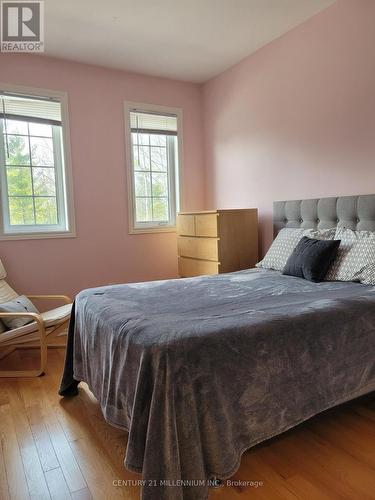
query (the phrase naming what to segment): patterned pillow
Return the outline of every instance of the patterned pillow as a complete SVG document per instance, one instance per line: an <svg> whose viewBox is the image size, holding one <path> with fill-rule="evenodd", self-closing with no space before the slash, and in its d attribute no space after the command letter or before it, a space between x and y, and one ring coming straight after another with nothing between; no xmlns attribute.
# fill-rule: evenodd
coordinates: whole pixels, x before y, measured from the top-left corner
<svg viewBox="0 0 375 500"><path fill-rule="evenodd" d="M342 228L337 228L335 238L341 240L341 244L339 248L338 254L335 260L327 274L325 279L329 281L359 281L365 284L371 284L375 285L375 233L368 231L354 231L350 229Z"/></svg>
<svg viewBox="0 0 375 500"><path fill-rule="evenodd" d="M331 228L327 229L309 229L304 231L304 236L306 236L313 239L326 240L331 240L335 239L336 228Z"/></svg>
<svg viewBox="0 0 375 500"><path fill-rule="evenodd" d="M281 271L283 270L290 256L297 245L304 235L305 236L315 239L328 240L333 240L335 233L335 228L324 230L319 230L295 228L283 228L278 234L263 260L256 264L256 267Z"/></svg>

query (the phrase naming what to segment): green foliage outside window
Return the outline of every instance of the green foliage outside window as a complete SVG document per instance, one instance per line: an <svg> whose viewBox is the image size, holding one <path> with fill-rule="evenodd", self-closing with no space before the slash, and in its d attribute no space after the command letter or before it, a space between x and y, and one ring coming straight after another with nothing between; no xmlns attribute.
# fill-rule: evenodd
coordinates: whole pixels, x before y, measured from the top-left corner
<svg viewBox="0 0 375 500"><path fill-rule="evenodd" d="M53 165L53 143L51 137L38 137L10 134L4 135L5 163L10 221L10 225L50 225L58 223L57 211L56 192L55 169ZM51 135L51 125L46 130Z"/></svg>
<svg viewBox="0 0 375 500"><path fill-rule="evenodd" d="M155 221L166 222L169 218L169 210L168 167L167 142L168 138L166 135L158 134L134 133L132 135L134 170L135 193L136 209L136 218L137 222L150 222ZM175 140L175 138L170 138L170 140Z"/></svg>

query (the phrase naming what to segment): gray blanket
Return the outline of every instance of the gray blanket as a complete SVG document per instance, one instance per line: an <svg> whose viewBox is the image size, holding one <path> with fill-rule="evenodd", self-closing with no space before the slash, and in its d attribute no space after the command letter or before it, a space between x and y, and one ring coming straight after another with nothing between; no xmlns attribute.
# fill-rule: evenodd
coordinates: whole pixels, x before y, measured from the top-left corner
<svg viewBox="0 0 375 500"><path fill-rule="evenodd" d="M81 292L76 299L75 323L70 333L72 346L66 361L73 363L75 379L87 382L100 404L106 421L129 432L125 464L132 471L142 472L144 481L143 498L149 500L198 500L206 498L208 493L207 480L213 477L228 478L238 469L242 452L250 447L289 428L326 409L375 389L375 287L352 283L329 282L316 284L297 278L284 276L277 272L258 269L207 277L102 287ZM72 377L64 382L67 393L74 382Z"/></svg>

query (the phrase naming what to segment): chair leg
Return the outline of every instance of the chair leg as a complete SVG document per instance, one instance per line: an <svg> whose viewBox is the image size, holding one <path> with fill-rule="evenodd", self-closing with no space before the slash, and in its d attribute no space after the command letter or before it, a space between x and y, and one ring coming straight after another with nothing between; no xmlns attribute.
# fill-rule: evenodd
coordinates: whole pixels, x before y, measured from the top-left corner
<svg viewBox="0 0 375 500"><path fill-rule="evenodd" d="M0 378L31 377L37 377L42 375L45 373L47 365L47 344L45 335L44 326L40 336L40 368L35 370L16 370L0 371ZM8 355L18 347L13 347L8 349L4 357Z"/></svg>
<svg viewBox="0 0 375 500"><path fill-rule="evenodd" d="M40 353L40 367L41 371L40 375L44 374L46 370L47 364L47 352L48 346L47 348L47 343L44 338L44 343L43 341L41 342Z"/></svg>
<svg viewBox="0 0 375 500"><path fill-rule="evenodd" d="M44 372L43 370L27 370L23 371L19 370L14 370L16 371L0 371L0 378L22 378L37 377L41 376Z"/></svg>

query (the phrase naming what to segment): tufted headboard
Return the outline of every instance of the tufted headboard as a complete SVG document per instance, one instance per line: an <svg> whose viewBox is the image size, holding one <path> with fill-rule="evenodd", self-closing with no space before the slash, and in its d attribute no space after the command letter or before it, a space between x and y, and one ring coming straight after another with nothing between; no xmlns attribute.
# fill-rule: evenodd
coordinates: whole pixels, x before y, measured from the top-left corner
<svg viewBox="0 0 375 500"><path fill-rule="evenodd" d="M273 214L274 237L283 228L287 227L296 228L317 228L321 229L330 228L338 226L356 230L366 230L375 231L375 195L360 195L302 200L286 201L274 201Z"/></svg>

